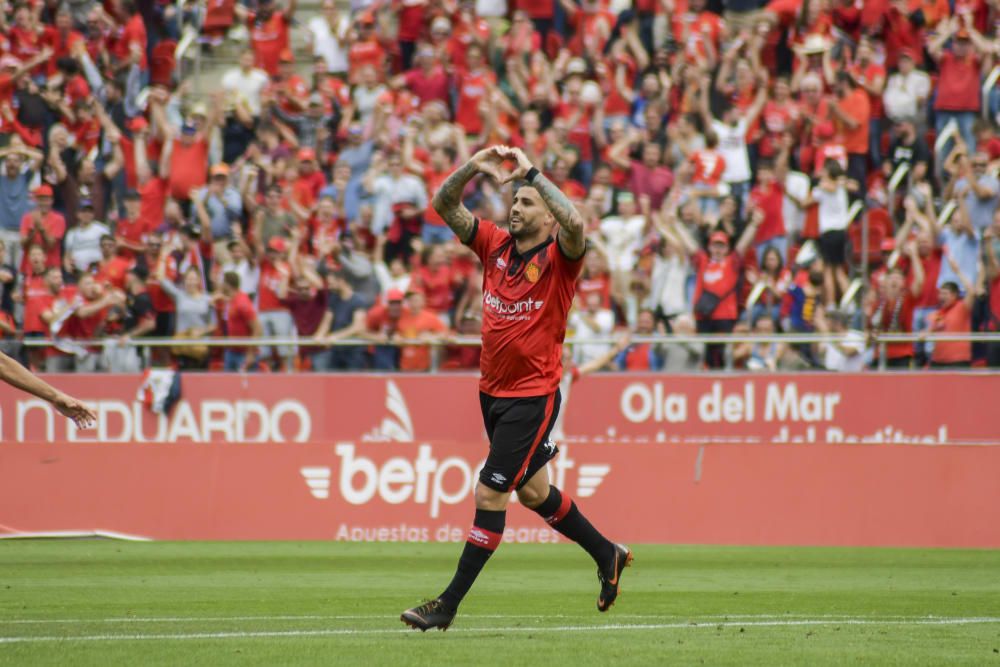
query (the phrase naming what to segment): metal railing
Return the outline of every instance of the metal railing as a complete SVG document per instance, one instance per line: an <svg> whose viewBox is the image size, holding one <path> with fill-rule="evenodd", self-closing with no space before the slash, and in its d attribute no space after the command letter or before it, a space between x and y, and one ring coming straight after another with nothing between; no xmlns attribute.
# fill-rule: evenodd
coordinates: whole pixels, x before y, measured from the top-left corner
<svg viewBox="0 0 1000 667"><path fill-rule="evenodd" d="M93 340L29 338L19 342L27 348L74 347L81 351L114 347L128 347L142 349L192 347L225 348L313 348L385 346L402 347L432 347L432 372L438 368L440 351L447 347L473 347L482 345L480 336L444 336L428 339L388 338L355 338L336 340L318 340L308 337L216 337L194 338L145 337L127 339L109 338ZM645 335L630 335L630 344L643 344L688 345L693 344L720 345L753 344L767 345L779 343L794 345L808 345L826 343L858 343L857 331L840 333L737 334ZM881 369L885 368L887 345L895 343L919 343L976 342L1000 344L1000 332L932 333L871 333L866 334L866 348L877 348ZM567 337L563 345L613 345L621 341L621 335L594 337Z"/></svg>

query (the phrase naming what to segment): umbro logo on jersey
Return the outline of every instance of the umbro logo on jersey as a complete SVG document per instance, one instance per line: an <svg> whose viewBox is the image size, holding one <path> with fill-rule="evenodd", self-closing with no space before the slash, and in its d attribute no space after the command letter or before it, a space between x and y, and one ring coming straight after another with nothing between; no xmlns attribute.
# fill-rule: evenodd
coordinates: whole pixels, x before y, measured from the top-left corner
<svg viewBox="0 0 1000 667"><path fill-rule="evenodd" d="M496 261L496 265L498 269L502 270L506 270L507 264L503 257L497 257Z"/></svg>

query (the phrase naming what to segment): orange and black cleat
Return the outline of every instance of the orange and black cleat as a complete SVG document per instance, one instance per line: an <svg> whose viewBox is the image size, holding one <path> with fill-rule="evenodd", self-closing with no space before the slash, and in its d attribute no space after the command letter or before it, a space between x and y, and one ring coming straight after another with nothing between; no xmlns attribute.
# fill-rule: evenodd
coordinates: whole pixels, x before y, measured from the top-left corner
<svg viewBox="0 0 1000 667"><path fill-rule="evenodd" d="M444 602L438 598L424 604L405 611L400 615L400 620L411 627L425 632L429 629L437 628L445 632L451 624L456 614L456 610L447 608Z"/></svg>
<svg viewBox="0 0 1000 667"><path fill-rule="evenodd" d="M633 560L633 553L627 546L615 543L614 556L606 568L598 567L598 577L602 587L597 606L599 611L606 612L615 602L619 592L619 585L621 573L625 568L630 566Z"/></svg>

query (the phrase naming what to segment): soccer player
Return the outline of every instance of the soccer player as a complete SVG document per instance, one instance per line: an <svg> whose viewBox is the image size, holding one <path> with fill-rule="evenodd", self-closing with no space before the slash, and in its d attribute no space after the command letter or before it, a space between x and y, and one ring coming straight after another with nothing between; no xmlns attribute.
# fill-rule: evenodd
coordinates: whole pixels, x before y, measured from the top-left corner
<svg viewBox="0 0 1000 667"><path fill-rule="evenodd" d="M52 404L60 413L74 421L78 428L85 428L96 422L96 415L92 410L78 400L53 387L38 377L34 375L14 359L0 352L0 380L29 393Z"/></svg>
<svg viewBox="0 0 1000 667"><path fill-rule="evenodd" d="M583 218L563 193L535 168L520 149L498 146L480 151L444 181L431 204L458 237L476 253L484 266L480 403L491 448L475 489L476 514L452 581L438 598L402 613L401 621L423 631L435 627L445 630L452 622L462 600L502 539L510 494L516 492L521 503L544 518L553 528L585 549L596 560L601 588L597 604L598 611L608 611L618 595L620 575L633 558L630 548L611 542L592 526L569 496L550 484L546 464L559 452L549 436L560 408L561 352L567 320L586 248ZM524 183L515 193L508 219L509 232L473 216L460 201L465 185L477 174L487 174L501 183L520 179ZM510 161L516 166L509 172L504 165Z"/></svg>

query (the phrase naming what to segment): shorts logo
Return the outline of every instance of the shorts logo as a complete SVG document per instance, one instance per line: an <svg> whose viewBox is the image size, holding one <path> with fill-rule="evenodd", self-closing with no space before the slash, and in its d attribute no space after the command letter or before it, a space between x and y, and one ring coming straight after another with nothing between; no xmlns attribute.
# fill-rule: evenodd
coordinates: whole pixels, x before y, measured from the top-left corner
<svg viewBox="0 0 1000 667"><path fill-rule="evenodd" d="M507 264L503 257L497 257L496 261L496 265L498 269L502 270L506 270Z"/></svg>
<svg viewBox="0 0 1000 667"><path fill-rule="evenodd" d="M499 473L493 473L491 477L492 481L497 484L505 484L507 480L505 476Z"/></svg>
<svg viewBox="0 0 1000 667"><path fill-rule="evenodd" d="M551 439L547 439L543 446L544 446L548 455L553 456L556 450L556 445Z"/></svg>
<svg viewBox="0 0 1000 667"><path fill-rule="evenodd" d="M535 283L539 280L540 276L540 269L538 265L533 263L529 263L525 270L525 276L530 283Z"/></svg>

